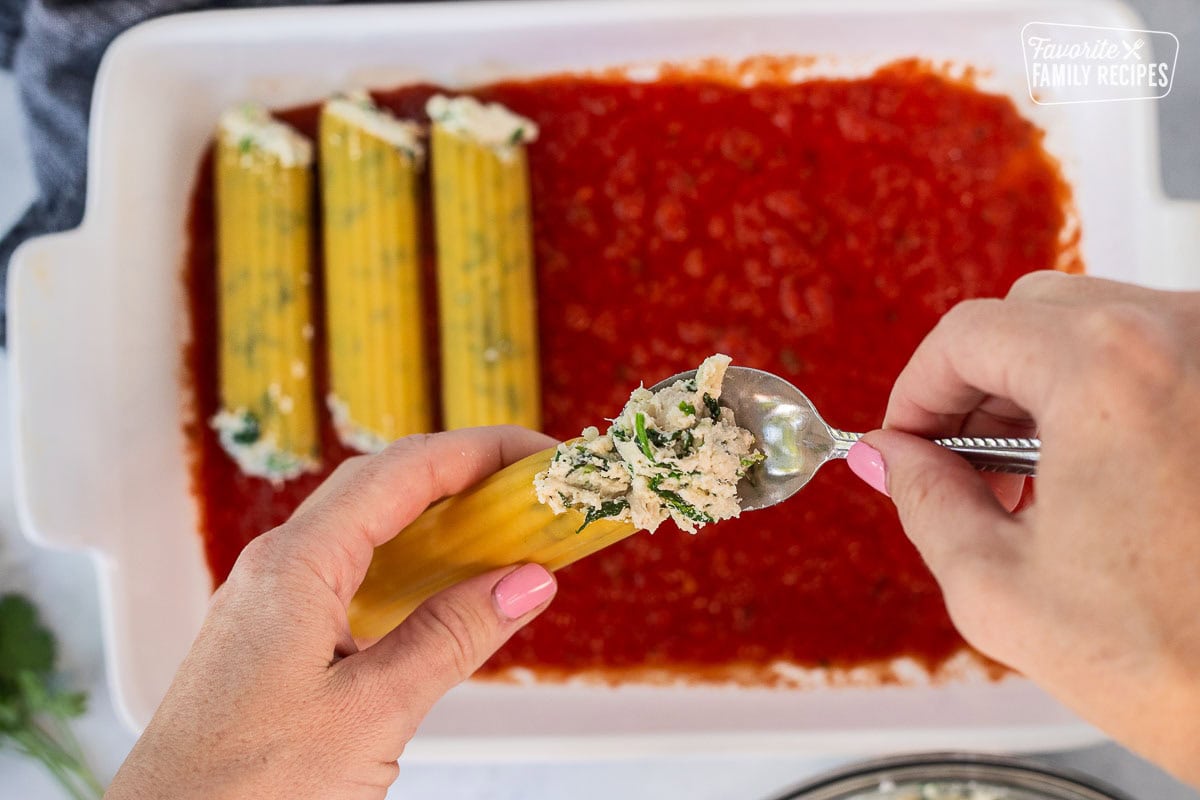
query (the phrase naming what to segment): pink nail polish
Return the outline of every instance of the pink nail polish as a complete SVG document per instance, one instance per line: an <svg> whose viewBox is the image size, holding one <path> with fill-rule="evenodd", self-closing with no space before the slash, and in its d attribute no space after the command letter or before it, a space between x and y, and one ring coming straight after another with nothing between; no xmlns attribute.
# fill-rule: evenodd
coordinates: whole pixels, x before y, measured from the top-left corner
<svg viewBox="0 0 1200 800"><path fill-rule="evenodd" d="M537 564L526 564L513 571L500 580L493 590L493 596L500 612L509 619L516 620L544 603L554 595L557 587L553 576L543 567Z"/></svg>
<svg viewBox="0 0 1200 800"><path fill-rule="evenodd" d="M886 468L880 452L864 442L857 442L850 448L846 460L852 472L867 484L884 495L889 496L886 483Z"/></svg>

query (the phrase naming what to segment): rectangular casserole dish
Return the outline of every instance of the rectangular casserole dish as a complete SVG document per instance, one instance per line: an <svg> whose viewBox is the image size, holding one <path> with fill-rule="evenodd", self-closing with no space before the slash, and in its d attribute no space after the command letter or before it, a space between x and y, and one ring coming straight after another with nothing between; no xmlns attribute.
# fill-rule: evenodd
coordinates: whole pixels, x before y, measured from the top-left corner
<svg viewBox="0 0 1200 800"><path fill-rule="evenodd" d="M18 510L26 533L38 543L92 551L99 575L109 673L118 710L135 730L145 726L200 625L210 594L185 452L181 349L187 334L181 270L186 210L195 170L221 109L248 98L276 107L316 100L349 86L384 87L421 80L462 87L499 78L643 63L772 53L828 56L819 72L860 73L893 58L912 56L970 64L985 71L982 87L1011 94L1024 114L1048 131L1047 148L1063 161L1081 219L1083 255L1090 273L1169 288L1200 285L1181 254L1200 250L1200 209L1164 200L1159 189L1154 105L1146 102L1045 106L1033 105L1026 90L1018 32L1031 19L1140 28L1138 20L1116 2L915 2L902 10L888 2L600 2L444 4L206 12L151 21L119 37L103 59L92 108L87 210L79 229L29 242L14 256L9 297ZM944 685L795 691L710 687L498 685L471 682L451 693L432 713L409 749L408 758L574 758L714 751L839 753L931 748L1055 749L1090 742L1097 734L1031 684L1011 678L996 684L970 679Z"/></svg>

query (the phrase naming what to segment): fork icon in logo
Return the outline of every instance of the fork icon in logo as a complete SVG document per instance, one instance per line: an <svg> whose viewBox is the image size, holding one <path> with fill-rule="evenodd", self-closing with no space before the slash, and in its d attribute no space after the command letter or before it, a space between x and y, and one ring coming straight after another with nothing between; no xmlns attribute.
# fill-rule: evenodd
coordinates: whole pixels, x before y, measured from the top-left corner
<svg viewBox="0 0 1200 800"><path fill-rule="evenodd" d="M1129 41L1123 41L1122 43L1125 49L1123 60L1128 60L1132 56L1138 60L1142 60L1142 54L1139 52L1144 45L1144 40L1140 38L1131 44Z"/></svg>

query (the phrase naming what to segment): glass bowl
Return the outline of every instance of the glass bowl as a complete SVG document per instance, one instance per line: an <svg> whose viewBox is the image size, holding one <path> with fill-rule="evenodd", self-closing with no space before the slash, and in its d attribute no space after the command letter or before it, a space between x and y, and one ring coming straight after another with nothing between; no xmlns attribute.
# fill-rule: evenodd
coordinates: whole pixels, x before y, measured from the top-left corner
<svg viewBox="0 0 1200 800"><path fill-rule="evenodd" d="M958 753L933 753L927 754L891 757L853 765L810 781L779 796L775 800L1132 800L1128 796L1087 777L1004 756Z"/></svg>

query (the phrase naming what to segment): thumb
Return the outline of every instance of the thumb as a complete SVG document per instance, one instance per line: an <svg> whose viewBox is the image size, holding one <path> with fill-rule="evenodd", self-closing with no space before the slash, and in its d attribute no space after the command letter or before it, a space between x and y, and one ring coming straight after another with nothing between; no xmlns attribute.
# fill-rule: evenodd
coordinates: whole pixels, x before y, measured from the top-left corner
<svg viewBox="0 0 1200 800"><path fill-rule="evenodd" d="M399 625L380 640L356 656L367 663L362 665L383 677L396 701L402 705L404 713L415 725L447 691L471 675L518 630L544 610L557 591L557 583L553 575L542 566L533 563L492 571L464 581L429 598Z"/></svg>
<svg viewBox="0 0 1200 800"><path fill-rule="evenodd" d="M852 447L846 459L852 471L872 487L892 497L904 529L951 600L957 594L955 587L961 580L966 587L985 577L981 572L1010 563L1020 541L1019 524L998 501L991 487L971 465L958 455L919 437L893 430L881 430L870 433Z"/></svg>

